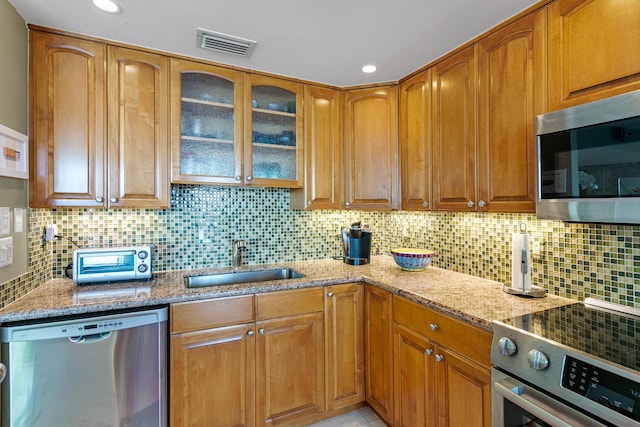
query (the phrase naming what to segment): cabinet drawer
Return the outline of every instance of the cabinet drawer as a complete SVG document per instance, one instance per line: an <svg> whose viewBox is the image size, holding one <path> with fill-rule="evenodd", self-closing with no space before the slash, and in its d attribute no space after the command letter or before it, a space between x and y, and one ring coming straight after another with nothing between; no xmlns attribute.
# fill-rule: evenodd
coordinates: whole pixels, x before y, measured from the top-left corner
<svg viewBox="0 0 640 427"><path fill-rule="evenodd" d="M491 333L445 315L398 296L394 296L394 321L405 326L435 342L459 353L485 366L490 367L490 355L492 335ZM431 329L433 324L435 328Z"/></svg>
<svg viewBox="0 0 640 427"><path fill-rule="evenodd" d="M288 291L282 291L256 295L256 316L257 320L263 320L314 312L323 311L324 305L323 296L324 292L322 287L317 288L303 289Z"/></svg>
<svg viewBox="0 0 640 427"><path fill-rule="evenodd" d="M253 321L254 317L254 295L233 297L199 301L171 304L170 309L170 333L176 333L185 332L211 328L242 323Z"/></svg>

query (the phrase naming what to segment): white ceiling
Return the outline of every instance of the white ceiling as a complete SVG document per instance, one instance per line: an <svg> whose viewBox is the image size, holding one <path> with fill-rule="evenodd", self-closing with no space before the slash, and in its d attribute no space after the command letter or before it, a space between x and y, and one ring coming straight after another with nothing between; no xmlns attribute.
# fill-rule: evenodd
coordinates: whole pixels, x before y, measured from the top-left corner
<svg viewBox="0 0 640 427"><path fill-rule="evenodd" d="M90 0L9 0L26 22L125 43L306 80L343 87L398 80L488 29L534 4L536 0L228 0L116 0L123 10L120 14L110 15L95 8ZM197 27L257 41L257 45L249 57L213 52L196 47L196 33ZM377 65L378 71L370 76L361 72L361 66L370 63Z"/></svg>

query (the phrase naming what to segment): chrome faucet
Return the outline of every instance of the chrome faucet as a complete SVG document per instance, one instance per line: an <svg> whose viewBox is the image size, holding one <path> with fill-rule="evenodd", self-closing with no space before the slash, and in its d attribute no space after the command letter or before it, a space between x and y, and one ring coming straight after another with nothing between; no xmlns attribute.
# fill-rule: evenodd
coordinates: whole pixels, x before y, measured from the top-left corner
<svg viewBox="0 0 640 427"><path fill-rule="evenodd" d="M240 239L233 242L233 248L232 265L234 269L242 266L242 251L246 249L246 243L244 239Z"/></svg>

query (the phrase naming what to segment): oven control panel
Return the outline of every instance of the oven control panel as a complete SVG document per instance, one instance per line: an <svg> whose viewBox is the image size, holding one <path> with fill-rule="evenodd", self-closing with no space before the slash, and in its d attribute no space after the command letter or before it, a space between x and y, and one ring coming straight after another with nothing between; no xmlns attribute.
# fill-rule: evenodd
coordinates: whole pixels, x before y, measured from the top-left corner
<svg viewBox="0 0 640 427"><path fill-rule="evenodd" d="M635 420L640 422L640 383L631 380L591 364L567 355L564 360L561 385L566 389Z"/></svg>

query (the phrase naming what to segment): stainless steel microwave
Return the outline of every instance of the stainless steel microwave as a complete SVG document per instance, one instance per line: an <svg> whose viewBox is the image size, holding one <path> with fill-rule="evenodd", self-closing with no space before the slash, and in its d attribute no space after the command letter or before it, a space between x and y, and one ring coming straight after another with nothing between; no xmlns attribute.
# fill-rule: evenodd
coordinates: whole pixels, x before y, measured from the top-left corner
<svg viewBox="0 0 640 427"><path fill-rule="evenodd" d="M640 224L640 91L634 91L622 95L536 116L537 150L537 197L536 210L538 218L578 222Z"/></svg>
<svg viewBox="0 0 640 427"><path fill-rule="evenodd" d="M152 278L151 253L151 246L133 246L129 247L77 249L73 253L73 281L78 284L88 283L148 279Z"/></svg>

